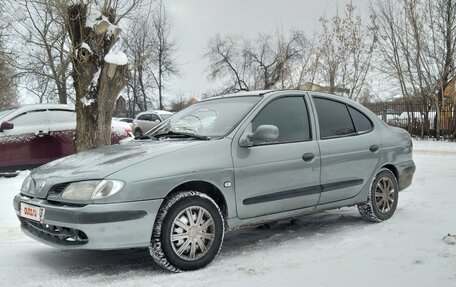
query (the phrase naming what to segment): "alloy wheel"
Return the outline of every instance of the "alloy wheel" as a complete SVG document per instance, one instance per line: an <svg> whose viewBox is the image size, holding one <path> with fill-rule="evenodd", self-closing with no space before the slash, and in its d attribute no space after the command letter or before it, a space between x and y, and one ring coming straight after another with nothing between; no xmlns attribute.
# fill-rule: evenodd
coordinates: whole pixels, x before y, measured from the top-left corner
<svg viewBox="0 0 456 287"><path fill-rule="evenodd" d="M381 213L388 213L392 208L396 199L396 192L394 186L394 185L391 179L387 177L382 177L377 183L375 193L375 199L376 205L378 209Z"/></svg>

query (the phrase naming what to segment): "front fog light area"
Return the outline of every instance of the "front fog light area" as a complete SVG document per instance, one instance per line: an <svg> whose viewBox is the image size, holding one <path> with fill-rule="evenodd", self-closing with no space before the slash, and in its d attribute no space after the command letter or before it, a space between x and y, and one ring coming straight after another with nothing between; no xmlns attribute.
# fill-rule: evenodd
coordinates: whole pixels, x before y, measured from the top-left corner
<svg viewBox="0 0 456 287"><path fill-rule="evenodd" d="M87 181L75 182L68 185L62 193L61 198L65 200L78 201L87 201L95 199L101 199L109 197L115 194L123 188L124 184L122 181L110 180L94 180L92 181Z"/></svg>

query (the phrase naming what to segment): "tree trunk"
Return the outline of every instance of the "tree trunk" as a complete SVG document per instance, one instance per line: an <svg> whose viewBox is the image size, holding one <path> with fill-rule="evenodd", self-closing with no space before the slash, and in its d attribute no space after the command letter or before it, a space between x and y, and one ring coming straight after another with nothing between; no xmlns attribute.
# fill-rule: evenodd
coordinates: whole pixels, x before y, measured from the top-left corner
<svg viewBox="0 0 456 287"><path fill-rule="evenodd" d="M74 53L72 58L73 68L72 74L76 95L76 111L77 115L76 138L76 150L80 152L111 144L111 122L116 100L120 92L124 88L130 77L130 72L128 68L128 64L118 65L105 61L105 56L109 54L111 49L117 41L120 30L111 24L115 22L115 11L111 8L101 12L109 20L103 20L91 27L86 27L87 15L87 5L82 3L68 6L68 17L67 24ZM84 45L88 45L91 49L86 49Z"/></svg>

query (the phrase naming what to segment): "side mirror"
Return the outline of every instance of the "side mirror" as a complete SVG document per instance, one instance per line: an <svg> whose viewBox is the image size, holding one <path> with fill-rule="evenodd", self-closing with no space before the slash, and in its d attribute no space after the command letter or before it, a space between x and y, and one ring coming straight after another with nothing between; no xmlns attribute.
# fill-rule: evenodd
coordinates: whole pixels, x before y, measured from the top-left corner
<svg viewBox="0 0 456 287"><path fill-rule="evenodd" d="M2 132L4 130L10 130L14 128L14 124L10 122L2 122L0 126L0 132Z"/></svg>
<svg viewBox="0 0 456 287"><path fill-rule="evenodd" d="M256 143L266 143L273 142L277 140L279 135L279 130L276 126L272 125L262 125L258 127L254 133L246 133L248 134L242 136L240 140L240 146L244 147L248 147L252 146Z"/></svg>

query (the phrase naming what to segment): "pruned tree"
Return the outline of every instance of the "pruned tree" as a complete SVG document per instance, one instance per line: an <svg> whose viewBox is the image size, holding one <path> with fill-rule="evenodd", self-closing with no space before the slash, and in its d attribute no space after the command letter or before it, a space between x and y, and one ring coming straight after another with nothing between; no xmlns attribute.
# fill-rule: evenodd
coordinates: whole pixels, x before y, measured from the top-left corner
<svg viewBox="0 0 456 287"><path fill-rule="evenodd" d="M24 88L30 93L35 94L40 102L44 100L54 101L55 97L59 103L66 104L71 90L68 86L70 74L70 64L68 35L64 20L58 12L58 8L53 0L19 0L6 3L8 17L12 22L11 28L14 32L16 36L14 40L22 48L14 50L15 58L14 65L17 70Z"/></svg>
<svg viewBox="0 0 456 287"><path fill-rule="evenodd" d="M343 17L337 15L330 19L322 18L320 20L323 30L320 36L319 54L320 68L320 77L322 82L328 87L330 93L344 94L351 99L357 100L365 87L367 76L371 68L372 58L377 40L377 27L375 21L375 17L371 17L371 21L370 25L364 25L360 16L355 14L356 8L351 2L346 5Z"/></svg>
<svg viewBox="0 0 456 287"><path fill-rule="evenodd" d="M110 144L111 136L111 122L113 111L117 97L130 78L127 56L116 47L121 31L118 23L131 12L141 0L126 1L118 0L106 0L102 1L88 0L71 1L55 0L58 5L63 16L71 44L72 75L76 98L77 125L76 130L76 148L78 152L83 151Z"/></svg>

